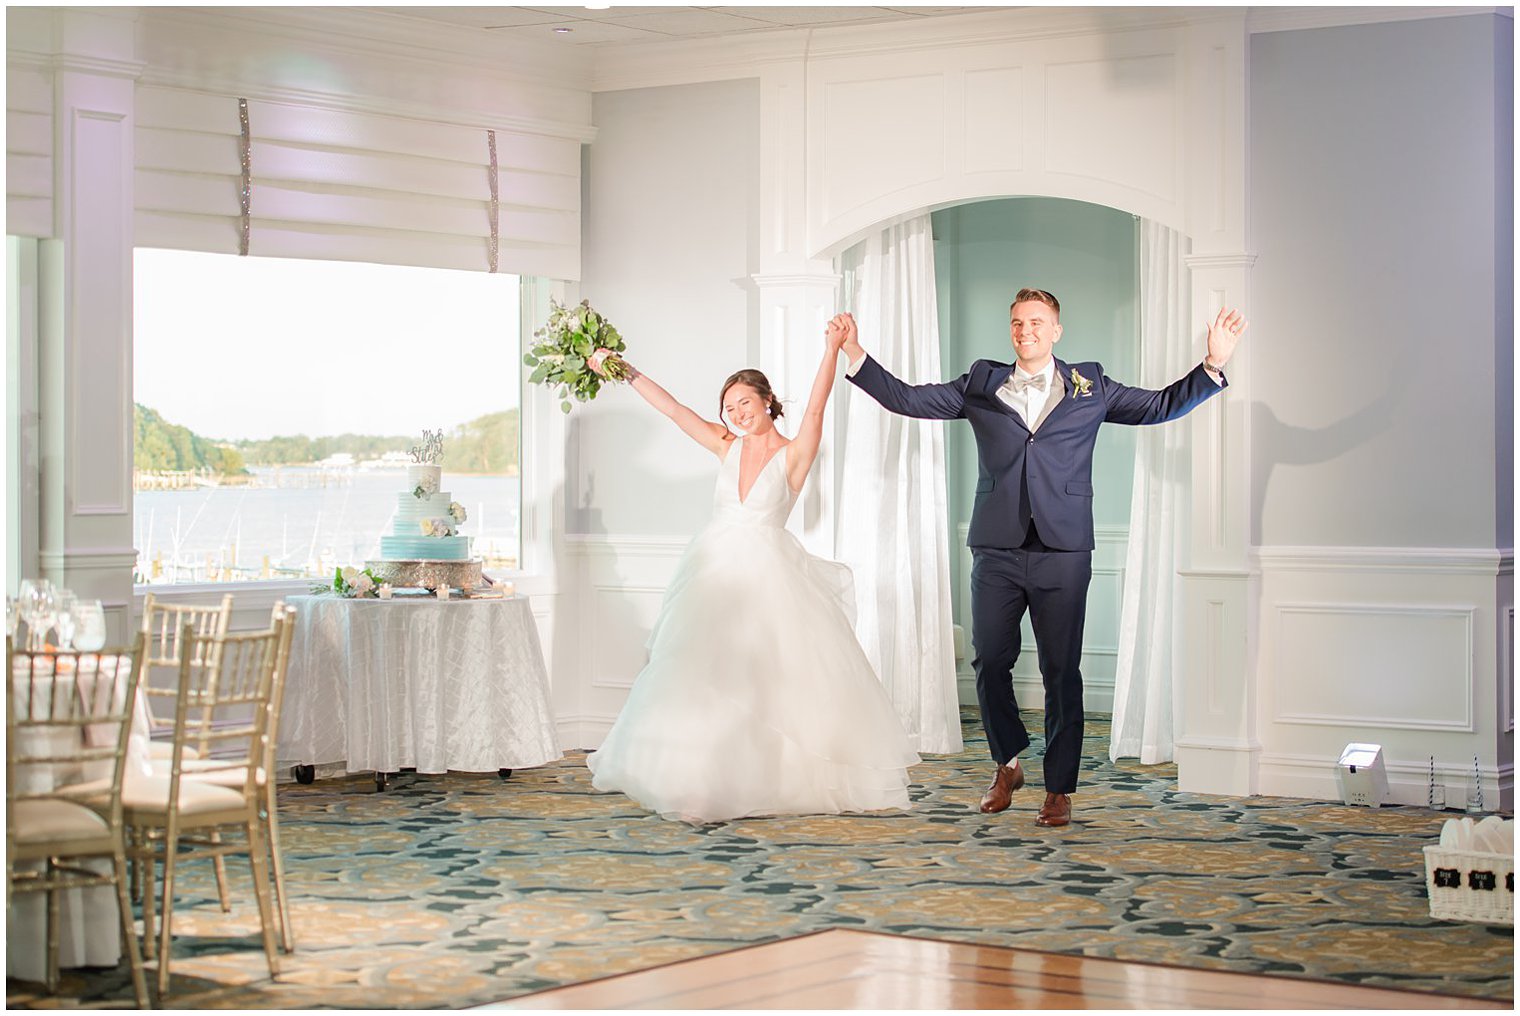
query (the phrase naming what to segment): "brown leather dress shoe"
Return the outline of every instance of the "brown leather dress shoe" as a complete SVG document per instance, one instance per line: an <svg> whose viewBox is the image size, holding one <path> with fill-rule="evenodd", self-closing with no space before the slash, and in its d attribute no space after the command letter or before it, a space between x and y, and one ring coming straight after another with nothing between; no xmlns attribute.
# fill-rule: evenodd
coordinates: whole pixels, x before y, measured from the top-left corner
<svg viewBox="0 0 1520 1016"><path fill-rule="evenodd" d="M980 811L984 813L996 813L1005 810L1010 806L1013 793L1024 786L1025 780L1022 766L1012 767L1000 765L990 786L980 801Z"/></svg>
<svg viewBox="0 0 1520 1016"><path fill-rule="evenodd" d="M1036 819L1036 825L1044 827L1059 827L1068 825L1070 821L1071 809L1070 797L1066 794L1048 793Z"/></svg>

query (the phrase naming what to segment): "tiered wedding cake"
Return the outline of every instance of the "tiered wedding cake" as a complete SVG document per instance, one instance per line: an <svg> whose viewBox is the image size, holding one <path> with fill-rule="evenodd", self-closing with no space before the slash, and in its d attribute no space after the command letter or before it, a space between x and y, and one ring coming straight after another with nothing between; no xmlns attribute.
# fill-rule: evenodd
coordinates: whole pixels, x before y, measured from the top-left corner
<svg viewBox="0 0 1520 1016"><path fill-rule="evenodd" d="M391 534L381 537L381 555L386 560L463 560L469 557L470 538L457 534L457 526L464 521L464 510L451 499L449 492L441 490L441 466L429 464L415 464L408 467L406 489L396 495L397 503Z"/></svg>
<svg viewBox="0 0 1520 1016"><path fill-rule="evenodd" d="M465 509L441 489L442 432L424 431L424 445L410 449L415 463L408 466L405 490L398 492L391 533L380 538L381 560L365 562L377 579L399 587L473 589L482 583L482 561L470 557L470 537L458 535L458 527L467 520Z"/></svg>

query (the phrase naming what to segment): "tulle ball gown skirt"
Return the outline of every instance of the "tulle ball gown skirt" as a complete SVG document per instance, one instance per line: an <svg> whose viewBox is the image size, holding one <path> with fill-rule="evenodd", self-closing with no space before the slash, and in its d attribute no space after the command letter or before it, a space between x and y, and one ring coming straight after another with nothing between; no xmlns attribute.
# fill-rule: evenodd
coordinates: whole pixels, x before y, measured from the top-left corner
<svg viewBox="0 0 1520 1016"><path fill-rule="evenodd" d="M810 555L789 532L776 526L719 523L709 526L688 548L666 595L649 640L650 658L602 747L587 758L597 790L622 792L664 817L711 822L749 816L858 812L908 808L908 767L919 761L886 693L856 640L847 611L848 569Z"/></svg>

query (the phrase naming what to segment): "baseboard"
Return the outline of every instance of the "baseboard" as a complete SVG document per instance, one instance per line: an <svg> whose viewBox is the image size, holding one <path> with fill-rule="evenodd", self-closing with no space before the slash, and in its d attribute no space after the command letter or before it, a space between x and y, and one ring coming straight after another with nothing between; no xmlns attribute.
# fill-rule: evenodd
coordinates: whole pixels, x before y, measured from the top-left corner
<svg viewBox="0 0 1520 1016"><path fill-rule="evenodd" d="M617 718L617 714L593 713L563 714L556 717L556 727L557 741L562 751L593 751L601 745Z"/></svg>
<svg viewBox="0 0 1520 1016"><path fill-rule="evenodd" d="M1260 756L1260 794L1328 801L1341 800L1341 792L1336 779L1336 757L1274 753ZM1384 762L1390 791L1384 804L1423 807L1431 806L1429 764ZM1480 768L1486 812L1513 810L1513 764ZM1467 769L1437 767L1434 808L1464 811L1469 780Z"/></svg>

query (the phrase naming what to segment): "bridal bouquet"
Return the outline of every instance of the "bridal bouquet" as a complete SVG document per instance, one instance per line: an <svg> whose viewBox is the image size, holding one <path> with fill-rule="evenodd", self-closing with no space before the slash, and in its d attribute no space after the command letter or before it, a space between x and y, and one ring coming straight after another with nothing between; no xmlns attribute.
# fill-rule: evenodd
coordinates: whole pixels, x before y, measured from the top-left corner
<svg viewBox="0 0 1520 1016"><path fill-rule="evenodd" d="M533 333L539 340L524 357L524 363L533 369L528 382L556 386L563 413L571 410L570 397L583 403L595 397L604 380L623 381L630 377L628 364L617 356L608 356L602 365L606 375L605 379L591 368L588 361L597 348L607 348L615 353L624 351L626 346L617 330L583 300L578 306L566 307L551 300L551 313L546 326Z"/></svg>

